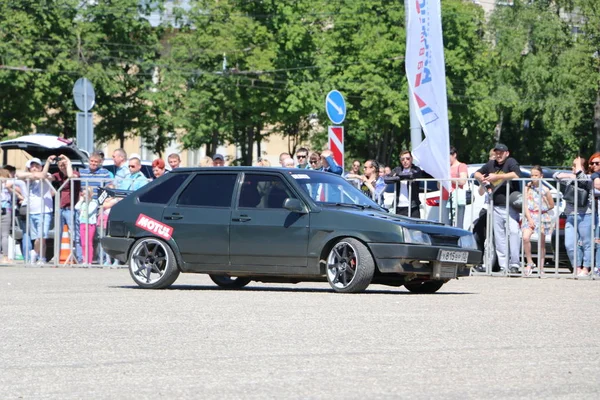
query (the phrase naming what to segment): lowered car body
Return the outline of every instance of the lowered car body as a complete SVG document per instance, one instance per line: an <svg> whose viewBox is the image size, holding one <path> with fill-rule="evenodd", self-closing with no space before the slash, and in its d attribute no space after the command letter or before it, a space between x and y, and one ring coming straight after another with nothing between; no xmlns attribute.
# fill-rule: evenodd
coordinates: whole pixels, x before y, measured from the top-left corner
<svg viewBox="0 0 600 400"><path fill-rule="evenodd" d="M470 232L432 222L393 215L380 207L339 176L324 172L293 169L241 167L193 168L176 169L123 198L111 210L107 236L101 240L106 252L129 266L130 273L135 283L144 288L164 288L170 286L180 273L206 273L219 286L232 288L241 287L252 281L276 282L327 281L337 292L362 292L371 283L401 286L418 293L433 293L451 279L469 274L470 267L481 262L481 255Z"/></svg>

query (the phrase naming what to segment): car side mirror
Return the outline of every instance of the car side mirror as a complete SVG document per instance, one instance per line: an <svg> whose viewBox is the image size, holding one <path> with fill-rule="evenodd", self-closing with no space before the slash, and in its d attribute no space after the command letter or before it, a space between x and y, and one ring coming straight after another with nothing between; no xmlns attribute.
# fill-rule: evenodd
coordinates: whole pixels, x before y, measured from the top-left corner
<svg viewBox="0 0 600 400"><path fill-rule="evenodd" d="M292 212L301 213L306 213L305 209L302 203L299 199L287 198L286 197L283 204L283 208L288 210Z"/></svg>

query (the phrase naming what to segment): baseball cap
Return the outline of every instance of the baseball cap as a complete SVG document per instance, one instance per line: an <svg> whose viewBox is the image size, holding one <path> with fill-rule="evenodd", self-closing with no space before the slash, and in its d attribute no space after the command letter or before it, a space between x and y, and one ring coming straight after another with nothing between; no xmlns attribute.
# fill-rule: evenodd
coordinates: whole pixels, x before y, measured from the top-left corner
<svg viewBox="0 0 600 400"><path fill-rule="evenodd" d="M128 159L128 160L137 159L141 161L141 156L137 153L132 153Z"/></svg>
<svg viewBox="0 0 600 400"><path fill-rule="evenodd" d="M40 159L36 157L35 157L33 158L32 158L26 162L26 168L30 168L31 166L31 164L36 163L40 165L42 165L42 163Z"/></svg>
<svg viewBox="0 0 600 400"><path fill-rule="evenodd" d="M497 143L494 148L495 151L508 151L508 147L504 144L500 143Z"/></svg>
<svg viewBox="0 0 600 400"><path fill-rule="evenodd" d="M222 155L218 153L217 153L213 155L213 160L215 160L219 159L224 161L224 159L223 155Z"/></svg>

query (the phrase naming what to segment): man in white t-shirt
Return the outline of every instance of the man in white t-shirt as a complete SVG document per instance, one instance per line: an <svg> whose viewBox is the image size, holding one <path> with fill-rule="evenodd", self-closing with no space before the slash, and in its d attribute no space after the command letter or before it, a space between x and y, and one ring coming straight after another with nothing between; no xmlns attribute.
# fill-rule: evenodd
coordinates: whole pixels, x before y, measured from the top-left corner
<svg viewBox="0 0 600 400"><path fill-rule="evenodd" d="M29 236L34 242L34 248L31 252L30 257L30 262L34 263L39 259L39 263L45 263L46 241L48 237L52 216L53 200L52 202L53 188L50 182L52 178L48 171L49 167L49 163L42 167L42 161L38 158L32 158L26 162L27 172L23 171L16 171L16 177L23 180L28 183L27 202L27 207L29 218Z"/></svg>

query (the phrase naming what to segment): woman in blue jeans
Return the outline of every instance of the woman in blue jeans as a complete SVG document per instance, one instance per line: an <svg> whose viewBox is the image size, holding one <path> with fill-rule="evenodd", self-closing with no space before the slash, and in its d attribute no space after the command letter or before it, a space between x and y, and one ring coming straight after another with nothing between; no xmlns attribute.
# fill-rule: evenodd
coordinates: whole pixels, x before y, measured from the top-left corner
<svg viewBox="0 0 600 400"><path fill-rule="evenodd" d="M562 182L566 187L564 194L564 199L566 203L564 212L567 216L565 228L565 245L570 262L575 271L577 276L586 276L590 274L592 255L592 225L591 202L593 198L592 187L592 182L589 176L585 173L586 167L586 161L583 157L578 157L573 161L572 168L573 173L555 173L554 178Z"/></svg>

